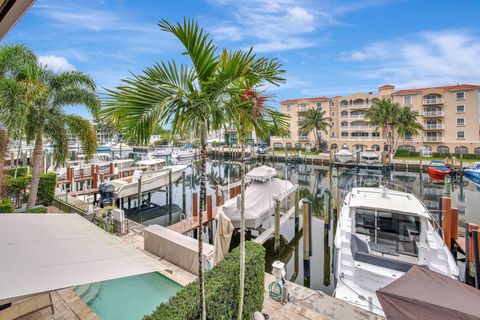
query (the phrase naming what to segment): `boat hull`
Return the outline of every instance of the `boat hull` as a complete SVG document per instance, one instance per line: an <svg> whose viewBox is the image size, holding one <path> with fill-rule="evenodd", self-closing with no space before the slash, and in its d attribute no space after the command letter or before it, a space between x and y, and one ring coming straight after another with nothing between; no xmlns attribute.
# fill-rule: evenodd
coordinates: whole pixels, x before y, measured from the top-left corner
<svg viewBox="0 0 480 320"><path fill-rule="evenodd" d="M428 173L434 176L439 176L441 177L447 175L451 173L451 169L439 169L435 167L428 167Z"/></svg>
<svg viewBox="0 0 480 320"><path fill-rule="evenodd" d="M465 176L466 175L472 177L478 180L479 178L480 180L480 170L466 169L464 171Z"/></svg>

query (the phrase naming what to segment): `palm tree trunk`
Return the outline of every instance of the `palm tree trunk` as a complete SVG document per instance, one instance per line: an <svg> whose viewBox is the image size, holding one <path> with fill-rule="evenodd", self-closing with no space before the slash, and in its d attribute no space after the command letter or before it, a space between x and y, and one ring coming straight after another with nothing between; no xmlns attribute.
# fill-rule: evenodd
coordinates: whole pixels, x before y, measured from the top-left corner
<svg viewBox="0 0 480 320"><path fill-rule="evenodd" d="M18 169L20 164L21 150L21 137L19 140L19 145L17 155L17 162L15 167L14 178L17 178Z"/></svg>
<svg viewBox="0 0 480 320"><path fill-rule="evenodd" d="M27 204L27 210L31 209L35 206L36 202L41 170L42 163L43 149L43 139L42 134L43 134L42 130L38 130L36 136L34 149L32 163L32 175L31 182L30 191Z"/></svg>
<svg viewBox="0 0 480 320"><path fill-rule="evenodd" d="M5 158L8 148L8 134L6 129L4 129L0 128L0 196L4 195L3 194L4 188L4 164ZM2 125L0 122L0 126Z"/></svg>
<svg viewBox="0 0 480 320"><path fill-rule="evenodd" d="M207 133L206 124L204 120L200 125L200 132L201 154L201 168L200 191L199 216L198 215L199 221L197 233L198 239L198 259L199 271L200 307L200 319L205 320L206 318L205 296L204 287L203 257L203 227L202 223L203 221L204 201L204 197L206 189L206 157Z"/></svg>
<svg viewBox="0 0 480 320"><path fill-rule="evenodd" d="M239 294L239 298L238 315L237 319L241 320L243 312L244 287L245 283L245 144L244 133L242 129L240 138L241 140L241 157L240 176L241 180L240 211L240 275Z"/></svg>

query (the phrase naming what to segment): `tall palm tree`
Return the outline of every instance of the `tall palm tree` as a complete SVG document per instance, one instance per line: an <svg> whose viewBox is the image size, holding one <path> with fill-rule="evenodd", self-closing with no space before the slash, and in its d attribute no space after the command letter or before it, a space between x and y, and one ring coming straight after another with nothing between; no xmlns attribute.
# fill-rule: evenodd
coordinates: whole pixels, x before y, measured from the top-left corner
<svg viewBox="0 0 480 320"><path fill-rule="evenodd" d="M326 111L319 108L315 108L313 109L309 109L306 113L303 120L301 121L299 130L304 133L309 133L313 131L315 137L315 141L317 146L317 151L320 152L321 142L321 132L327 133L327 128L331 126L331 118L326 116Z"/></svg>
<svg viewBox="0 0 480 320"><path fill-rule="evenodd" d="M396 123L397 137L395 144L395 150L398 143L399 138L405 139L405 135L418 135L420 130L423 130L423 126L418 122L417 117L419 116L419 112L409 107L405 106L400 108L400 109Z"/></svg>
<svg viewBox="0 0 480 320"><path fill-rule="evenodd" d="M240 274L238 319L243 319L243 309L245 274L245 157L246 133L254 131L260 137L265 137L269 135L272 127L276 127L287 128L286 118L287 116L274 110L266 105L268 97L260 94L256 89L263 84L263 79L259 79L255 78L251 79L246 78L241 85L240 96L232 99L231 110L233 118L237 124L242 124L236 126L239 143L241 147L240 172L241 187L240 202ZM278 85L284 81L279 76L285 71L280 69L281 65L275 61L266 61L271 64L272 72L272 83Z"/></svg>
<svg viewBox="0 0 480 320"><path fill-rule="evenodd" d="M26 209L32 208L36 202L38 187L41 171L43 152L43 139L47 138L54 142L54 158L57 163L64 162L68 152L68 134L76 135L82 143L87 159L92 156L96 148L96 136L93 127L89 121L79 116L65 114L63 108L68 105L84 105L93 113L97 112L99 104L95 91L96 87L92 79L80 71L68 71L56 73L39 64L36 59L21 71L21 77L12 77L0 79L0 115L7 127L17 126L23 128L28 141L35 140L32 162L32 176L29 196Z"/></svg>
<svg viewBox="0 0 480 320"><path fill-rule="evenodd" d="M219 54L212 40L195 21L184 19L183 23L171 24L163 19L159 24L161 30L172 34L181 42L185 49L185 54L191 59L191 65L178 64L173 61L157 63L152 67L145 69L141 75L135 75L129 79L123 80L123 84L114 90L108 90L108 95L105 101L105 108L101 113L101 117L111 119L128 139L145 145L157 126L170 123L172 128L172 136L185 134L194 131L199 133L201 149L201 173L199 215L200 222L203 218L206 184L206 159L207 131L220 129L226 121L225 105L232 95L237 95L235 83L247 76L265 77L271 72L264 60L255 58L251 51L235 51L231 52L224 50ZM205 319L204 278L202 255L202 241L203 229L199 223L198 230L200 308L200 319Z"/></svg>

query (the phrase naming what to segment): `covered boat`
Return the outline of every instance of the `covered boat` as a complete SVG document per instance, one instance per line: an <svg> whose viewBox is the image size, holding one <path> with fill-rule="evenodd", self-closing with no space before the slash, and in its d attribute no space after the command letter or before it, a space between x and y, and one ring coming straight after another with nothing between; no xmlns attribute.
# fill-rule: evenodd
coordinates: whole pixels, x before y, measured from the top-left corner
<svg viewBox="0 0 480 320"><path fill-rule="evenodd" d="M248 186L245 191L245 226L249 229L256 229L264 223L274 211L274 201L273 197L286 191L294 186L291 182L281 179L275 178L276 173L276 169L266 166L260 166L252 170L246 174L246 178L249 182ZM226 201L220 208L231 221L235 228L240 228L240 195Z"/></svg>
<svg viewBox="0 0 480 320"><path fill-rule="evenodd" d="M464 170L464 174L470 177L477 178L475 179L480 179L480 163L476 163L474 167L471 169L466 169Z"/></svg>
<svg viewBox="0 0 480 320"><path fill-rule="evenodd" d="M428 173L429 173L436 176L444 176L451 173L451 169L445 165L444 161L434 160L430 162L430 166L428 168Z"/></svg>
<svg viewBox="0 0 480 320"><path fill-rule="evenodd" d="M343 147L337 152L335 156L337 161L343 163L352 162L354 159L353 153L350 151L347 145L343 145Z"/></svg>
<svg viewBox="0 0 480 320"><path fill-rule="evenodd" d="M373 150L367 150L361 153L361 160L366 163L368 164L372 164L379 163L381 162L380 155L380 154Z"/></svg>

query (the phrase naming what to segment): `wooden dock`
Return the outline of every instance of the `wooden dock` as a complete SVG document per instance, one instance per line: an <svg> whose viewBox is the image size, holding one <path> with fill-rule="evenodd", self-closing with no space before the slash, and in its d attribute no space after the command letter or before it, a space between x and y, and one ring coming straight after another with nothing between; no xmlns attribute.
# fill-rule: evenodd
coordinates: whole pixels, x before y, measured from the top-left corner
<svg viewBox="0 0 480 320"><path fill-rule="evenodd" d="M198 216L193 216L182 220L179 222L175 224L168 226L168 228L182 234L184 234L190 231L192 231L198 228L199 224L199 220ZM212 211L212 217L210 220L207 214L206 210L203 215L202 225L204 225L209 222L215 219L216 215L217 215L218 207L214 207Z"/></svg>

